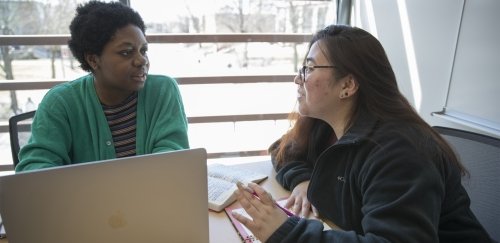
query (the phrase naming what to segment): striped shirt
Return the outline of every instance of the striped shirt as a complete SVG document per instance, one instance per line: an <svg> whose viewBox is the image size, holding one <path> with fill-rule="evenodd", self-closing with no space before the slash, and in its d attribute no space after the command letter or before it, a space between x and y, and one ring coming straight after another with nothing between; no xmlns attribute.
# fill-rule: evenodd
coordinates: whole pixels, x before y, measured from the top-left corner
<svg viewBox="0 0 500 243"><path fill-rule="evenodd" d="M101 104L108 122L112 135L117 158L137 155L136 154L136 119L137 101L138 93L135 92L120 104L113 106L108 106Z"/></svg>

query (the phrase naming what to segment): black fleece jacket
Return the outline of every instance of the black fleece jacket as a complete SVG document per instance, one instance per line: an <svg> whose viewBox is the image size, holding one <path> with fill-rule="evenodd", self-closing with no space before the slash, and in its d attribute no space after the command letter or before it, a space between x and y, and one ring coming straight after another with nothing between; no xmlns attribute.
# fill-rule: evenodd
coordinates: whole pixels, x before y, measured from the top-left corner
<svg viewBox="0 0 500 243"><path fill-rule="evenodd" d="M491 242L489 236L470 210L470 200L461 183L461 172L438 155L436 142L429 135L423 134L411 124L393 123L382 123L367 115L357 120L354 125L339 141L325 150L317 159L313 167L307 163L299 161L287 163L278 170L277 181L289 191L302 181L309 180L308 199L318 210L321 216L333 222L344 230L331 230L323 231L323 225L319 221L294 217L290 217L266 242L406 242Z"/></svg>

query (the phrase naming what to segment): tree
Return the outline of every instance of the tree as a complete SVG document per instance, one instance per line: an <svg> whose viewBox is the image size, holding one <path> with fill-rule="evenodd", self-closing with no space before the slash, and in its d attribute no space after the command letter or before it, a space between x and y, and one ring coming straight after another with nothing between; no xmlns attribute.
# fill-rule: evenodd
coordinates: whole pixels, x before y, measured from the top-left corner
<svg viewBox="0 0 500 243"><path fill-rule="evenodd" d="M215 22L223 28L219 28L218 32L222 32L226 30L235 33L249 33L274 32L274 26L275 16L271 13L274 8L273 2L265 1L261 0L257 1L247 0L233 0L228 3L223 7L222 7L218 16L219 20ZM248 54L248 43L244 42L243 61L242 66L244 67L248 66L249 59Z"/></svg>
<svg viewBox="0 0 500 243"><path fill-rule="evenodd" d="M37 20L31 16L38 16L33 14L37 10L36 3L29 1L18 1L0 0L0 23L2 35L10 35L19 34L21 29L27 30L34 26ZM6 80L14 80L14 74L12 64L14 58L11 51L19 47L7 46L0 46L0 50L2 58L2 63L0 64L0 68L3 72ZM10 91L11 104L10 108L14 114L18 114L20 111L18 104L16 92L13 90Z"/></svg>
<svg viewBox="0 0 500 243"><path fill-rule="evenodd" d="M55 4L51 3L54 1L48 1L43 5L42 26L45 26L41 29L40 34L65 34L69 33L69 25L73 17L73 14L76 7L76 0L58 0ZM55 45L50 47L51 69L51 78L54 79L56 78L56 68L55 63L58 56L62 59L61 46L59 45ZM61 65L62 71L64 74L64 67L65 66Z"/></svg>
<svg viewBox="0 0 500 243"><path fill-rule="evenodd" d="M2 35L6 35L41 34L68 33L68 27L76 5L76 0L59 0L54 5L52 1L44 1L46 2L25 0L26 1L0 0L0 25ZM13 50L26 53L28 48L21 46L0 46L2 61L0 67L4 74L6 80L14 80L14 72L12 64L16 58L13 54ZM52 78L55 78L56 71L55 66L56 57L61 55L61 46L52 46L50 50ZM21 111L18 104L17 96L15 91L10 91L11 104L10 108L15 115ZM29 55L24 56L29 58Z"/></svg>

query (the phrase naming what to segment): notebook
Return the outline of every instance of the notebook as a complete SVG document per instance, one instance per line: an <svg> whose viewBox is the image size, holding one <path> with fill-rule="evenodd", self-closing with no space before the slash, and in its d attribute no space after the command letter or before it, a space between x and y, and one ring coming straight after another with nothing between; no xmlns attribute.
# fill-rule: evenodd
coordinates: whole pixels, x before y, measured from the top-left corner
<svg viewBox="0 0 500 243"><path fill-rule="evenodd" d="M131 157L39 170L0 177L0 210L9 243L61 243L116 242L124 243L149 242L209 242L209 235L206 151L202 149L184 150Z"/></svg>
<svg viewBox="0 0 500 243"><path fill-rule="evenodd" d="M227 207L224 210L226 213L233 226L243 242L246 243L250 243L252 242L257 243L261 243L261 241L257 239L257 237L244 225L235 218L233 217L232 212L236 212L248 218L252 218L251 217L240 205L237 206L233 206ZM283 207L286 205L287 199L288 198L284 198L277 201L278 204Z"/></svg>
<svg viewBox="0 0 500 243"><path fill-rule="evenodd" d="M236 231L240 237L243 243L261 243L261 241L244 225L233 216L232 212L238 213L248 218L252 218L251 217L240 204L227 207L224 209L228 217ZM334 229L341 230L337 226L333 224L329 224L321 219L314 216L311 211L307 219L315 219L321 221L323 224L323 230L327 230ZM284 211L287 211L288 216L294 216L293 212L292 212L285 208L286 202L287 204L288 197L283 197L285 198L278 199L276 202L279 206L283 208ZM334 226L333 229L330 225Z"/></svg>

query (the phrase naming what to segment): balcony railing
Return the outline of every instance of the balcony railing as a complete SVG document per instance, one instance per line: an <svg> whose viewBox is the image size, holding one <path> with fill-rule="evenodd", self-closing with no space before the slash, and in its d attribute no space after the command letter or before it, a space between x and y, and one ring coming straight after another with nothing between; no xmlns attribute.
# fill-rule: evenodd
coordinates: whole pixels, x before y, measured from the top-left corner
<svg viewBox="0 0 500 243"><path fill-rule="evenodd" d="M182 43L242 43L249 42L288 43L303 43L307 42L311 39L312 35L308 34L289 34L269 33L267 34L147 34L147 39L149 43L173 44ZM0 35L0 46L11 45L66 45L71 36L67 35Z"/></svg>
<svg viewBox="0 0 500 243"><path fill-rule="evenodd" d="M308 34L148 34L147 39L149 43L173 44L194 43L236 43L255 42L278 43L293 43L302 44L308 42L312 36ZM211 84L231 84L254 83L288 83L293 81L295 74L282 74L276 75L242 75L220 76L175 77L180 85ZM288 113L268 113L264 114L249 114L227 115L201 116L189 116L188 120L190 124L201 123L233 122L250 121L275 120L283 120L288 118ZM13 45L66 45L70 35L12 35L8 36L4 35L0 35L0 46ZM69 80L0 80L0 91L38 90L49 89L58 84L68 81ZM268 152L259 150L257 151L237 151L209 153L209 158L236 156L249 156L262 155ZM0 124L0 133L4 133L8 132L8 124ZM12 169L11 166L0 166L0 170Z"/></svg>

